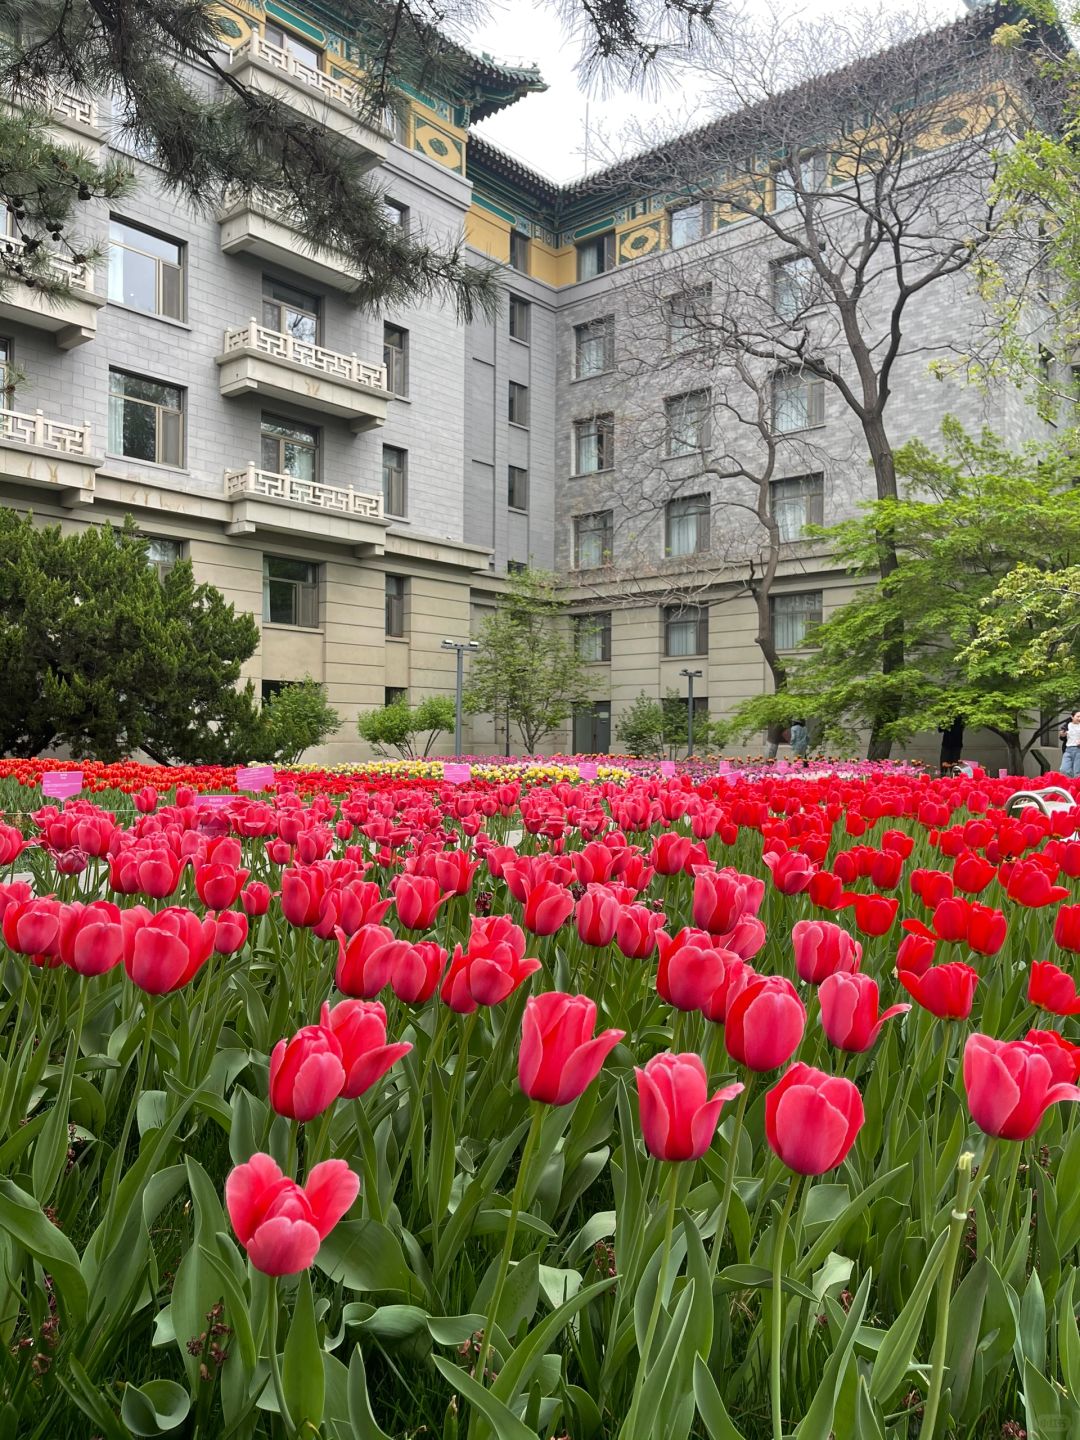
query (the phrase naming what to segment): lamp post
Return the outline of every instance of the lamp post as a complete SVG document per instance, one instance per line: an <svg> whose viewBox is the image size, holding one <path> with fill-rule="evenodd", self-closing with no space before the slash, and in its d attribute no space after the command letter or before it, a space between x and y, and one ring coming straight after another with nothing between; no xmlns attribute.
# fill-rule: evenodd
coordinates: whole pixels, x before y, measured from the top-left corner
<svg viewBox="0 0 1080 1440"><path fill-rule="evenodd" d="M468 651L476 651L479 647L477 642L473 640L466 641L443 639L441 643L442 649L456 652L455 728L455 758L460 759L462 752L462 718L463 696L463 666L464 654Z"/></svg>
<svg viewBox="0 0 1080 1440"><path fill-rule="evenodd" d="M693 756L694 734L694 680L702 676L703 670L682 669L679 674L687 679L688 685L688 759Z"/></svg>

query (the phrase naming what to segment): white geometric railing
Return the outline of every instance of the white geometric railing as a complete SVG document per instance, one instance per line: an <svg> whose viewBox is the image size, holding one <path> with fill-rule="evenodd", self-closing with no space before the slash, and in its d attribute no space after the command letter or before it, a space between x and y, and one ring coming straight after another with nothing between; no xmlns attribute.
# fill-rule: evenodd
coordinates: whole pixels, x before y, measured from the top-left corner
<svg viewBox="0 0 1080 1440"><path fill-rule="evenodd" d="M368 364L359 360L356 355L345 355L283 333L270 330L252 318L246 326L225 330L224 349L226 354L242 349L250 349L274 359L295 363L334 378L341 379L383 391L387 389L385 366Z"/></svg>
<svg viewBox="0 0 1080 1440"><path fill-rule="evenodd" d="M89 426L46 420L40 410L30 414L0 409L0 443L13 442L50 450L65 454L90 456L91 452L91 431Z"/></svg>
<svg viewBox="0 0 1080 1440"><path fill-rule="evenodd" d="M261 34L253 31L247 40L233 50L232 61L233 69L247 58L256 59L307 86L319 90L325 98L353 109L356 95L356 86L349 82L338 79L302 63L286 50L267 41Z"/></svg>
<svg viewBox="0 0 1080 1440"><path fill-rule="evenodd" d="M91 98L77 92L55 89L49 89L47 105L58 117L70 120L80 125L90 128L97 128L97 109L95 101Z"/></svg>
<svg viewBox="0 0 1080 1440"><path fill-rule="evenodd" d="M224 478L226 498L247 495L302 504L322 510L374 519L382 518L383 510L382 496L362 493L355 490L296 478L288 475L262 470L250 463L243 469L226 472Z"/></svg>
<svg viewBox="0 0 1080 1440"><path fill-rule="evenodd" d="M57 254L49 256L49 268L57 273L58 277L73 288L92 292L93 284L93 275L91 266L85 261L77 263L67 257ZM8 234L0 234L0 246L7 247L13 250L20 251L25 248L25 237Z"/></svg>

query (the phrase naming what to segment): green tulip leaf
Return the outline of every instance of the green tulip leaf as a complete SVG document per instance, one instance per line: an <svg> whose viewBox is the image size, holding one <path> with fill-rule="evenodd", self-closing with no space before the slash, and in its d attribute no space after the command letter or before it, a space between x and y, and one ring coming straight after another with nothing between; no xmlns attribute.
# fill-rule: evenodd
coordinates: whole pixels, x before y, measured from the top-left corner
<svg viewBox="0 0 1080 1440"><path fill-rule="evenodd" d="M135 1436L150 1437L166 1434L181 1425L189 1413L191 1402L187 1391L176 1382L165 1379L147 1381L140 1387L130 1384L125 1387L121 1407L121 1418Z"/></svg>

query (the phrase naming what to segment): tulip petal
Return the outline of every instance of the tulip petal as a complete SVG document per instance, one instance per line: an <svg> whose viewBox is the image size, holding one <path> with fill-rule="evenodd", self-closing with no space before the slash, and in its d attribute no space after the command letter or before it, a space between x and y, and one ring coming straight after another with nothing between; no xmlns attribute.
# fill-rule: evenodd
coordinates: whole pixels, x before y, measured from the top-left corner
<svg viewBox="0 0 1080 1440"><path fill-rule="evenodd" d="M340 1094L345 1081L345 1070L340 1059L332 1053L309 1055L298 1068L292 1088L291 1103L294 1118L300 1122L306 1122L325 1111Z"/></svg>
<svg viewBox="0 0 1080 1440"><path fill-rule="evenodd" d="M312 1169L304 1188L313 1216L320 1240L326 1237L355 1201L360 1187L360 1179L343 1160L331 1159L320 1163Z"/></svg>
<svg viewBox="0 0 1080 1440"><path fill-rule="evenodd" d="M314 1260L321 1242L321 1237L315 1227L306 1221L280 1216L269 1220L260 1225L246 1248L250 1259L255 1268L270 1276L297 1274L308 1268Z"/></svg>
<svg viewBox="0 0 1080 1440"><path fill-rule="evenodd" d="M270 1155L257 1151L246 1163L236 1166L227 1177L225 1188L226 1205L233 1228L239 1239L246 1246L254 1230L263 1193L284 1178L281 1169Z"/></svg>
<svg viewBox="0 0 1080 1440"><path fill-rule="evenodd" d="M413 1049L411 1042L398 1042L373 1048L360 1057L347 1073L341 1093L342 1098L355 1099L362 1095L394 1065L396 1061Z"/></svg>
<svg viewBox="0 0 1080 1440"><path fill-rule="evenodd" d="M794 1085L783 1093L776 1110L775 1125L782 1142L780 1157L789 1168L803 1175L819 1175L831 1168L843 1154L849 1130L849 1118L819 1091L807 1085Z"/></svg>
<svg viewBox="0 0 1080 1440"><path fill-rule="evenodd" d="M608 1055L624 1037L625 1032L617 1029L608 1029L576 1048L568 1057L561 1073L555 1104L567 1104L580 1096L596 1077Z"/></svg>

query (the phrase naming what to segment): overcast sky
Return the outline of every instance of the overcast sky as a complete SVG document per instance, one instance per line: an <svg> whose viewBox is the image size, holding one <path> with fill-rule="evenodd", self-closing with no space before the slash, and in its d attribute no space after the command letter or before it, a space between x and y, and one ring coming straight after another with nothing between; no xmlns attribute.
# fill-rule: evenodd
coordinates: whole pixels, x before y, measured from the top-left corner
<svg viewBox="0 0 1080 1440"><path fill-rule="evenodd" d="M477 133L551 179L565 183L607 163L624 144L628 126L680 122L680 129L705 122L710 115L703 101L708 88L689 65L674 84L657 98L623 93L603 97L583 94L573 70L578 54L575 43L566 39L552 7L537 0L488 0L489 20L472 30L471 47L510 63L537 63L549 87L546 93L529 95L476 127ZM925 7L933 14L947 19L963 11L962 0L928 0ZM879 8L895 12L912 10L911 0L879 0ZM801 7L798 13L809 14L829 9L828 0ZM752 7L765 0L750 0Z"/></svg>

